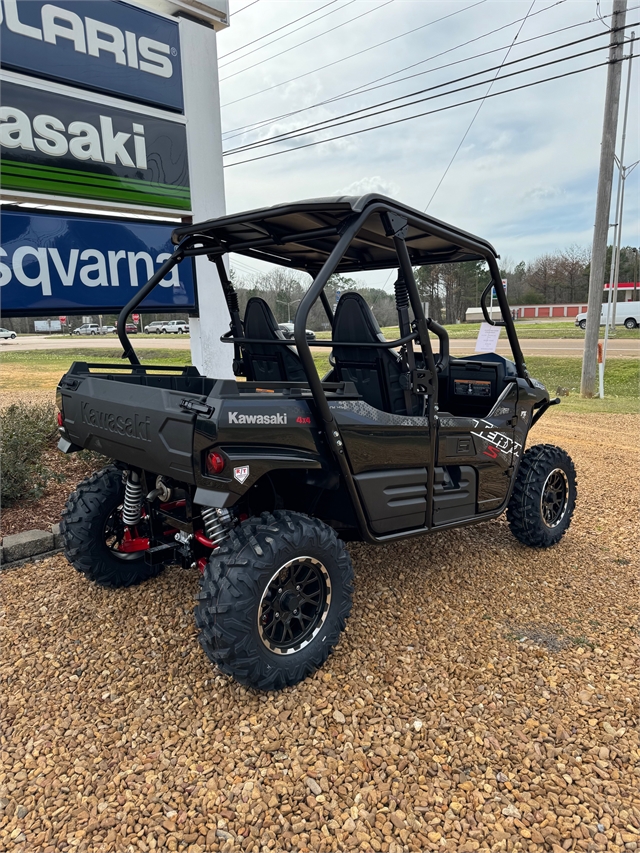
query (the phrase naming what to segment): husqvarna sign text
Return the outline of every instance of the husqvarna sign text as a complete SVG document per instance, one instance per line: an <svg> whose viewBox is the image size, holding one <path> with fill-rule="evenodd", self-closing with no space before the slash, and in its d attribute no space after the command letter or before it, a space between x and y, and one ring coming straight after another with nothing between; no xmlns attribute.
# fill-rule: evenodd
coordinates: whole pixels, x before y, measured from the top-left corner
<svg viewBox="0 0 640 853"><path fill-rule="evenodd" d="M117 0L57 0L53 3L42 0L0 0L2 67L137 101L181 112L184 107L178 22Z"/></svg>
<svg viewBox="0 0 640 853"><path fill-rule="evenodd" d="M1 211L2 246L0 250L0 297L4 316L108 313L119 310L172 253L171 224L136 220L19 210ZM184 262L175 267L142 304L141 310L166 311L193 311L196 307L193 262Z"/></svg>

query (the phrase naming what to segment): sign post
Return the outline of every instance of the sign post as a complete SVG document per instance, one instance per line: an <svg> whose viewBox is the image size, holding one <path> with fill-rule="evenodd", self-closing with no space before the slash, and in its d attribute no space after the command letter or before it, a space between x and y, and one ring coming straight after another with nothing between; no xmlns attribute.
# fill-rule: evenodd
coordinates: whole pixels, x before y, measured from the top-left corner
<svg viewBox="0 0 640 853"><path fill-rule="evenodd" d="M490 317L493 321L493 306L494 298L497 298L495 287L492 287L491 292L490 313ZM501 279L502 285L506 294L507 291L508 279Z"/></svg>
<svg viewBox="0 0 640 853"><path fill-rule="evenodd" d="M185 110L189 118L188 151L191 172L196 177L192 183L191 200L194 222L225 215L225 203L218 79L216 34L213 30L188 18L180 18L180 29L183 63L182 69L185 91ZM195 264L198 283L199 316L190 318L192 363L204 374L218 378L234 378L232 367L233 347L222 344L219 338L229 330L229 314L215 266L204 257L198 257Z"/></svg>

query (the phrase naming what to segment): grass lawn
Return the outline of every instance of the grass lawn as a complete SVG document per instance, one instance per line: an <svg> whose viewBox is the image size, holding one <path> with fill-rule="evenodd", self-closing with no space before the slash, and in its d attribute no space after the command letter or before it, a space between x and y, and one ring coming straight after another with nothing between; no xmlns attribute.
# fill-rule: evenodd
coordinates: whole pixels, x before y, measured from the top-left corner
<svg viewBox="0 0 640 853"><path fill-rule="evenodd" d="M640 361L636 359L610 359L607 365L605 377L605 398L588 400L579 396L581 358L529 357L527 363L530 373L545 384L553 397L559 388L569 389L569 396L562 398L562 409L567 411L586 412L634 413L640 411ZM1 378L0 390L4 392L21 391L54 390L60 378L74 360L100 363L123 364L119 350L93 350L88 347L84 349L41 351L1 352L0 357ZM141 352L143 364L182 365L189 363L189 353L159 348ZM313 354L320 377L329 370L328 354Z"/></svg>
<svg viewBox="0 0 640 853"><path fill-rule="evenodd" d="M61 376L66 372L73 361L86 361L97 363L126 364L121 358L122 351L115 344L114 349L91 349L88 345L87 349L33 350L0 353L0 390L5 392L15 390L40 390L55 389ZM158 348L158 350L144 350L142 356L143 362L163 365L181 365L189 362L189 353Z"/></svg>

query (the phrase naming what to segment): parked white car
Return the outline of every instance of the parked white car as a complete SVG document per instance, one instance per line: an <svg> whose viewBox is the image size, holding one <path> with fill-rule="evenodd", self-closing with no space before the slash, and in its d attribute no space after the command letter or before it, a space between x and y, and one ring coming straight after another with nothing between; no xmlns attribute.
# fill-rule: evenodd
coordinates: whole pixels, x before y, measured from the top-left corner
<svg viewBox="0 0 640 853"><path fill-rule="evenodd" d="M189 326L188 322L177 320L172 320L163 323L160 329L161 333L171 333L180 334L189 333Z"/></svg>
<svg viewBox="0 0 640 853"><path fill-rule="evenodd" d="M615 325L623 325L628 329L633 329L640 326L640 302L618 302L615 307ZM580 312L575 319L575 325L584 330L586 328L587 312ZM600 326L605 325L607 312L607 302L602 307L600 321ZM612 311L614 306L612 304Z"/></svg>
<svg viewBox="0 0 640 853"><path fill-rule="evenodd" d="M73 335L90 335L105 334L104 329L97 324L85 323L73 330Z"/></svg>
<svg viewBox="0 0 640 853"><path fill-rule="evenodd" d="M15 332L4 328L0 328L0 339L15 339L17 336Z"/></svg>
<svg viewBox="0 0 640 853"><path fill-rule="evenodd" d="M144 331L146 334L161 333L163 330L164 325L166 325L167 321L162 320L160 321L154 321L148 324L144 327Z"/></svg>

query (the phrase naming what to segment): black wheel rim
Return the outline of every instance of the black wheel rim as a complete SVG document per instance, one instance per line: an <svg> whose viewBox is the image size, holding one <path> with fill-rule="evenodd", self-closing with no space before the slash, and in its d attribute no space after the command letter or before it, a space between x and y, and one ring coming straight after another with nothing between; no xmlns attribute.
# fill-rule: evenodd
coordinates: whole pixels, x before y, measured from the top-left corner
<svg viewBox="0 0 640 853"><path fill-rule="evenodd" d="M325 566L317 559L305 555L285 563L270 579L262 596L258 610L258 631L263 644L272 652L283 655L293 654L308 645L320 631L326 619L331 599L331 582Z"/></svg>
<svg viewBox="0 0 640 853"><path fill-rule="evenodd" d="M545 481L541 495L541 514L546 527L555 528L561 523L566 513L569 497L569 487L567 475L563 469L557 468L550 472Z"/></svg>
<svg viewBox="0 0 640 853"><path fill-rule="evenodd" d="M122 545L127 528L122 519L122 514L123 506L121 505L114 509L106 519L104 529L104 541L105 545L112 554L123 561L129 561L140 560L144 555L144 551L121 551ZM136 535L141 536L148 535L141 530L147 524L143 521L136 528Z"/></svg>

